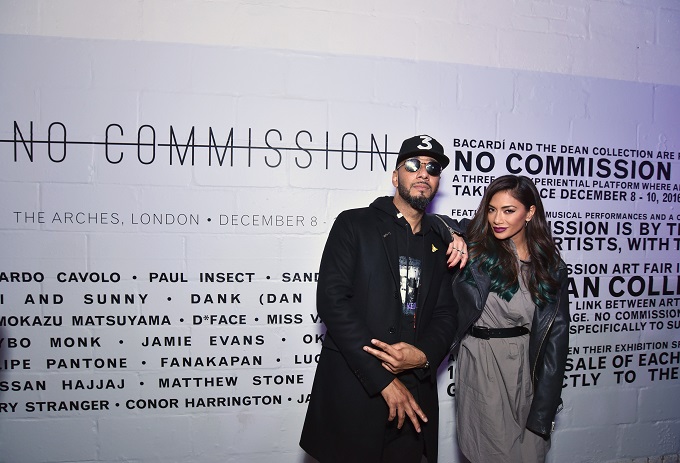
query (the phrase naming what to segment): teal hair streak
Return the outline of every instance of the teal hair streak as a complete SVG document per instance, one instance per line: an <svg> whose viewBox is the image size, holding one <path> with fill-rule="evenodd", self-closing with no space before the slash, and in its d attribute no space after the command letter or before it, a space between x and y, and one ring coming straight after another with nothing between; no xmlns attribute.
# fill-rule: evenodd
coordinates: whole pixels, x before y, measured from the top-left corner
<svg viewBox="0 0 680 463"><path fill-rule="evenodd" d="M502 299L509 302L519 289L519 283L516 279L514 282L507 281L507 276L502 272L497 255L492 249L489 255L485 253L473 259L469 264L474 264L481 261L479 268L490 276L490 291L494 292ZM537 307L544 307L547 303L554 302L554 298L550 294L555 291L549 284L544 281L537 281L536 286L537 294L532 294L532 300ZM476 286L474 279L470 270L471 265L469 265L464 268L462 275L462 279L469 284ZM548 260L549 258L543 249L537 249L540 256ZM471 242L469 246L470 248L474 247L476 243ZM534 274L531 278L535 278Z"/></svg>
<svg viewBox="0 0 680 463"><path fill-rule="evenodd" d="M554 302L554 298L550 296L550 291L551 289L549 285L542 281L537 283L537 289L539 294L538 298L532 295L532 299L535 304L539 307L543 307L550 302Z"/></svg>
<svg viewBox="0 0 680 463"><path fill-rule="evenodd" d="M490 291L495 293L504 300L510 301L519 288L519 282L516 280L513 282L508 281L501 271L499 260L492 251L491 255L483 254L472 260L471 264L481 261L480 268L483 272L487 273L490 277ZM468 283L477 286L470 270L470 265L466 265L462 276L464 281ZM474 247L475 243L470 243L469 248Z"/></svg>
<svg viewBox="0 0 680 463"><path fill-rule="evenodd" d="M498 295L502 299L506 301L510 301L519 288L519 284L518 281L511 282L505 281L504 275L501 273L499 264L495 258L487 258L481 265L482 270L487 272L489 274L491 281L490 290Z"/></svg>

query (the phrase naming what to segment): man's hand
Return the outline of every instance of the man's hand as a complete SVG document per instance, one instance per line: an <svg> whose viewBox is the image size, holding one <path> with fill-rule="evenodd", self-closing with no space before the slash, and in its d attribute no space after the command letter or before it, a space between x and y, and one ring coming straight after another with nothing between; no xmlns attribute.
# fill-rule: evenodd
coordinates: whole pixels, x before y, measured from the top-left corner
<svg viewBox="0 0 680 463"><path fill-rule="evenodd" d="M368 346L364 346L363 350L382 361L383 367L395 374L414 368L421 368L427 363L427 357L422 351L414 346L407 343L401 342L391 345L376 339L372 339L371 342L376 348Z"/></svg>
<svg viewBox="0 0 680 463"><path fill-rule="evenodd" d="M388 421L393 421L396 416L398 420L396 428L401 429L404 423L406 416L408 416L419 434L421 430L419 419L426 423L428 420L426 416L417 403L412 395L399 379L396 378L381 391L382 396L386 402L389 408L389 412Z"/></svg>
<svg viewBox="0 0 680 463"><path fill-rule="evenodd" d="M446 253L449 257L447 261L449 268L451 268L459 264L461 269L465 266L468 260L468 254L467 245L465 241L462 237L458 235L452 234L452 241L449 245Z"/></svg>

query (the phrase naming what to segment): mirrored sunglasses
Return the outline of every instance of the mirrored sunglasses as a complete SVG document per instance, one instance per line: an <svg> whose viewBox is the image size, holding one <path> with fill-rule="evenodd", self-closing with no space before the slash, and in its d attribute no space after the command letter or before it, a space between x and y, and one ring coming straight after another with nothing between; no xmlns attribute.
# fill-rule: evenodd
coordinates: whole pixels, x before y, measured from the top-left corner
<svg viewBox="0 0 680 463"><path fill-rule="evenodd" d="M420 169L421 165L421 161L416 158L411 158L404 161L401 165L397 167L397 171L400 167L404 166L408 172L416 172ZM429 175L437 177L441 175L442 167L439 162L433 160L428 162L425 166L426 171Z"/></svg>

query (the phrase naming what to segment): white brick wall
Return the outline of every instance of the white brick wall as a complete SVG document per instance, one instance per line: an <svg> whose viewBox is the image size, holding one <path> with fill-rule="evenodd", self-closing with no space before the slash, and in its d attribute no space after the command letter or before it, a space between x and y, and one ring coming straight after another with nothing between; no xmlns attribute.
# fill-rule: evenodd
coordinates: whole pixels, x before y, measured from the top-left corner
<svg viewBox="0 0 680 463"><path fill-rule="evenodd" d="M632 1L580 0L527 1L515 2L470 0L413 2L382 0L371 2L296 1L192 0L128 0L112 2L101 0L1 0L0 33L86 38L169 42L302 51L337 54L394 57L551 72L635 81L678 84L677 66L680 61L679 19L680 7L671 0Z"/></svg>
<svg viewBox="0 0 680 463"><path fill-rule="evenodd" d="M73 140L101 140L109 122L121 124L123 131L111 130L112 139L134 142L143 123L156 127L157 143L168 143L171 125L182 144L194 126L198 143L206 143L210 126L221 144L233 126L237 143L246 144L249 127L260 146L268 128L282 132L281 146L294 147L296 132L308 129L314 140L301 139L305 147L323 148L327 131L336 149L344 132L355 133L362 149L368 148L370 134L390 134L390 149L396 150L399 138L422 130L435 135L556 143L585 140L601 146L620 146L679 151L677 124L680 99L680 6L672 0L585 1L366 1L70 0L0 0L0 77L1 139L12 140L15 119L26 137L32 120L36 138L45 140L51 123L63 122ZM186 306L186 291L206 292L197 284L159 286L129 276L151 272L256 271L259 277L247 291L257 294L273 291L305 291L304 316L314 304L310 287L279 282L281 271L314 272L331 222L340 211L392 191L388 176L367 169L337 170L339 154L332 154L336 169L329 172L318 160L307 170L293 167L294 159L284 155L284 169L246 169L242 157L229 169L168 166L168 149L158 149L163 161L147 168L136 162L136 147L111 147L111 154L125 153L125 162L115 166L103 160L103 147L71 147L63 164L45 162L46 145L40 145L36 163L0 170L0 270L80 271L113 268L126 276L120 285L103 287L108 292L152 293L154 304L119 308L120 315L154 313L160 308L189 317L198 309ZM96 420L74 412L62 418L22 416L9 422L0 416L0 462L92 461L237 462L304 461L296 443L305 407L285 407L283 413L265 408L143 413L121 407ZM552 462L679 462L680 413L670 398L677 397L678 382L646 383L634 386L567 389L550 456ZM63 206L131 212L189 210L214 220L219 213L272 214L302 211L319 219L317 228L257 229L233 225L188 231L181 227L126 225L111 229L92 224L76 228L56 224L12 223L13 210L58 210ZM126 340L114 352L132 359L140 355L136 344L147 335L228 334L231 329L186 326L158 329L135 326L119 334L103 328L68 328L67 335L108 335ZM318 351L318 345L300 342L302 335L321 332L307 317L301 327L249 326L239 333L264 333L267 350L285 358ZM25 292L94 292L103 286L84 284L75 291L51 279L42 284L29 284L6 296L6 306L21 299ZM148 396L140 382L154 383L159 375L150 364L137 367L127 395ZM441 188L437 211L476 207L475 199L455 197L450 188ZM314 368L297 366L282 371L305 374L304 386L284 389L293 399L310 388ZM442 425L451 426L451 400L444 396L448 382L442 366ZM549 207L565 210L583 207L580 201L545 201ZM599 206L603 210L642 210L650 206L622 203ZM455 459L453 437L444 435L442 457ZM632 259L664 259L668 253L629 253ZM61 379L69 374L36 368L35 376ZM58 306L32 307L28 313L58 314ZM92 308L73 303L68 313L87 314ZM246 309L263 317L268 312L253 301ZM278 372L275 358L256 371ZM33 341L41 352L49 351L48 338ZM195 355L213 352L203 344L189 350ZM220 292L243 290L237 283L220 286ZM577 252L568 255L575 261L593 257ZM11 336L32 335L27 329L16 329ZM24 308L13 305L6 312L19 315ZM62 132L56 125L52 133L58 140ZM243 381L256 372L243 370ZM4 157L13 150L0 145Z"/></svg>

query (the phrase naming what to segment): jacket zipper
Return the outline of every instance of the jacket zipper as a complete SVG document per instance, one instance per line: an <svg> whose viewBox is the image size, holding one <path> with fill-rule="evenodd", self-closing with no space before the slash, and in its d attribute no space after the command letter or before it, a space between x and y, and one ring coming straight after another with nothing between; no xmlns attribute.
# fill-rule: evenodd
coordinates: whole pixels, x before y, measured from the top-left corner
<svg viewBox="0 0 680 463"><path fill-rule="evenodd" d="M557 300L555 306L555 310L551 319L545 331L537 352L533 367L532 368L532 380L535 385L536 383L536 369L538 361L543 344L552 325L553 324L559 309L560 298L558 294Z"/></svg>
<svg viewBox="0 0 680 463"><path fill-rule="evenodd" d="M417 317L418 313L420 309L418 305L418 301L420 298L420 293L422 285L422 276L424 263L425 259L426 242L424 234L422 239L423 245L420 274L421 278L418 279L418 285L416 289L416 310L414 314L413 323L414 332L417 333L417 329L419 325L417 325L416 321L421 321ZM411 264L410 263L410 254L409 250L408 231L413 231L408 223L407 240L407 265ZM421 230L422 233L422 227Z"/></svg>

